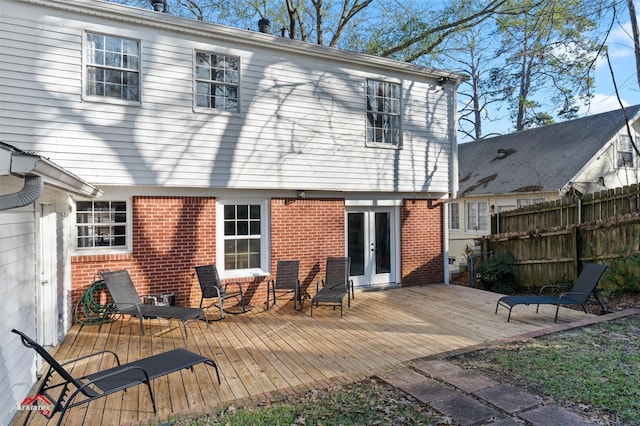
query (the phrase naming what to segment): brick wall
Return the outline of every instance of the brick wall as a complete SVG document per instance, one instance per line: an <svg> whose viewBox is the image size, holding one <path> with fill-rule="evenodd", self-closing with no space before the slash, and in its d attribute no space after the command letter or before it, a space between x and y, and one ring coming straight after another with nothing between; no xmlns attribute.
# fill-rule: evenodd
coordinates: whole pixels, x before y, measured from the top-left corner
<svg viewBox="0 0 640 426"><path fill-rule="evenodd" d="M272 199L271 203L272 271L276 271L277 260L300 260L300 278L302 293L315 293L315 287L318 279L324 277L326 258L330 256L344 256L345 250L345 207L343 199Z"/></svg>
<svg viewBox="0 0 640 426"><path fill-rule="evenodd" d="M434 200L406 200L400 210L401 244L401 270L403 286L409 286L444 282L444 268L443 225L444 203Z"/></svg>
<svg viewBox="0 0 640 426"><path fill-rule="evenodd" d="M183 306L198 306L201 292L193 267L215 262L216 256L216 202L215 198L199 197L151 197L139 196L132 199L133 253L78 256L72 257L72 302L76 302L89 285L95 281L99 270L128 269L140 295L176 293L176 304ZM327 256L343 256L345 251L345 205L343 199L310 199L274 198L271 202L271 269L275 275L278 260L301 260L300 277L303 292L314 294L316 281L323 276ZM401 209L401 272L403 285L412 285L442 282L444 277L442 232L444 208L441 202L421 200L407 200ZM247 295L246 302L260 305L266 302L266 277L242 280Z"/></svg>
<svg viewBox="0 0 640 426"><path fill-rule="evenodd" d="M82 294L96 279L100 270L128 269L140 295L175 293L177 306L198 306L201 294L199 285L193 268L198 265L214 263L216 258L215 210L216 198L196 197L134 197L132 201L133 251L128 254L115 254L76 256L72 257L72 302L76 302ZM324 270L324 260L331 255L343 255L345 246L344 235L344 201L340 199L272 199L271 204L271 220L272 270L275 274L277 260L301 259L300 279L304 289L311 284L315 285L318 273ZM266 278L252 279L242 279L247 303L263 304L266 300Z"/></svg>
<svg viewBox="0 0 640 426"><path fill-rule="evenodd" d="M72 258L72 301L76 301L90 284L95 281L97 273L104 269L128 269L140 295L174 293L176 297L176 304L186 306L197 306L200 299L200 291L193 267L200 264L213 263L215 259L215 199L202 197L133 197L132 204L133 250L131 254L112 254L84 256L76 256Z"/></svg>

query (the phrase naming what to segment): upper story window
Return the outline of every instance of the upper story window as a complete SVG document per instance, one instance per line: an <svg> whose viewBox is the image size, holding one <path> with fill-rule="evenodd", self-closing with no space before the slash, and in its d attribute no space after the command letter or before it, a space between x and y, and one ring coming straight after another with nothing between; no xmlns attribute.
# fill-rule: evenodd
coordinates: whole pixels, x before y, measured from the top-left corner
<svg viewBox="0 0 640 426"><path fill-rule="evenodd" d="M140 101L140 41L113 36L91 33L87 33L86 66L86 82L85 95L90 96L95 96L118 99L128 101Z"/></svg>
<svg viewBox="0 0 640 426"><path fill-rule="evenodd" d="M235 277L253 274L260 274L268 270L269 251L268 206L267 201L219 201L218 207L218 225L217 229L218 245L222 250L218 249L218 253L223 256L218 258L218 267L222 277Z"/></svg>
<svg viewBox="0 0 640 426"><path fill-rule="evenodd" d="M367 144L382 144L393 147L400 147L402 142L401 139L401 84L387 82L376 80L367 80L366 97L366 138Z"/></svg>
<svg viewBox="0 0 640 426"><path fill-rule="evenodd" d="M127 201L76 201L76 243L78 249L113 248L127 248L127 226L128 222L127 205Z"/></svg>
<svg viewBox="0 0 640 426"><path fill-rule="evenodd" d="M472 201L466 203L467 215L466 230L478 232L479 231L488 231L488 203L485 201L470 202Z"/></svg>
<svg viewBox="0 0 640 426"><path fill-rule="evenodd" d="M239 112L240 70L240 58L235 56L221 55L213 53L201 52L196 52L195 69L196 107L216 109L233 112Z"/></svg>
<svg viewBox="0 0 640 426"><path fill-rule="evenodd" d="M459 202L449 202L449 230L460 230L460 219Z"/></svg>
<svg viewBox="0 0 640 426"><path fill-rule="evenodd" d="M621 168L628 167L635 167L637 160L637 156L631 139L629 135L620 135L619 140L617 146L617 167Z"/></svg>

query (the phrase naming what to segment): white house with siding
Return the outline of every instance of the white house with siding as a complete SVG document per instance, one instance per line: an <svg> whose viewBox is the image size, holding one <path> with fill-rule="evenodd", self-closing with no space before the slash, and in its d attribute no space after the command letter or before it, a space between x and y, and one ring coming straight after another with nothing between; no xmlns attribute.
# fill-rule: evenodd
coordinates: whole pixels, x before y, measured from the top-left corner
<svg viewBox="0 0 640 426"><path fill-rule="evenodd" d="M101 269L128 268L141 293L174 293L179 305L196 305L200 295L192 267L215 262L223 279L246 280L248 303L264 303L267 279L275 273L278 259L300 259L303 290L311 293L323 272L327 255L351 256L351 276L359 288L425 284L446 281L447 249L445 202L457 191L456 91L461 75L288 39L256 31L243 30L95 0L0 0L0 140L12 149L46 160L76 179L77 186L50 196L43 195L23 207L0 211L2 253L2 304L15 310L10 323L4 322L0 347L4 365L22 373L0 372L0 386L12 390L12 399L0 408L0 424L12 417L5 408L22 398L35 376L34 365L6 324L12 324L43 342L56 345L71 325L71 308ZM62 319L53 326L34 317L34 308L42 303L35 293L45 261L36 255L43 247L39 217L51 215L56 232L55 287L61 289L56 304ZM14 192L26 174L6 171L0 178L0 195Z"/></svg>
<svg viewBox="0 0 640 426"><path fill-rule="evenodd" d="M449 203L449 243L451 258L456 258L455 266L466 261L464 254L467 247L474 249L474 238L491 233L491 217L500 213L533 204L560 199L568 195L580 195L640 183L639 175L640 165L637 146L640 135L640 104L624 108L551 125L459 145L459 190L457 198Z"/></svg>

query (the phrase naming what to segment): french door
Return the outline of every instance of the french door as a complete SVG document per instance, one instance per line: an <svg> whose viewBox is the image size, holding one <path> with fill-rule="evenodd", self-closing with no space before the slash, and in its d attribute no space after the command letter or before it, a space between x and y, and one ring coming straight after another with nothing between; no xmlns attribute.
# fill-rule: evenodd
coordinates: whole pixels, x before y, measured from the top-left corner
<svg viewBox="0 0 640 426"><path fill-rule="evenodd" d="M347 212L347 251L351 261L350 277L354 280L354 285L358 287L383 286L396 281L396 235L395 212L393 208L349 208Z"/></svg>

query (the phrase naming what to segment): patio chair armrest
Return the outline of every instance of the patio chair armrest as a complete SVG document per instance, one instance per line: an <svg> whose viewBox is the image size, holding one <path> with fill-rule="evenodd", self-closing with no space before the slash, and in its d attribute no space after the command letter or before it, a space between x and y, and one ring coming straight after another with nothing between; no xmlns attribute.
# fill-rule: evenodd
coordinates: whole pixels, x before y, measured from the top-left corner
<svg viewBox="0 0 640 426"><path fill-rule="evenodd" d="M78 362L79 361L93 357L105 354L106 353L113 355L116 361L116 365L120 365L120 363L119 358L116 353L110 350L102 350L97 352L85 355L77 358L71 359L65 361L60 363L60 365L66 365Z"/></svg>
<svg viewBox="0 0 640 426"><path fill-rule="evenodd" d="M561 290L562 288L561 286L555 285L544 285L539 291L539 293L541 296L546 289L552 288L556 290Z"/></svg>
<svg viewBox="0 0 640 426"><path fill-rule="evenodd" d="M586 296L593 294L593 292L564 292L559 295L559 299L566 296L581 296L588 295Z"/></svg>

